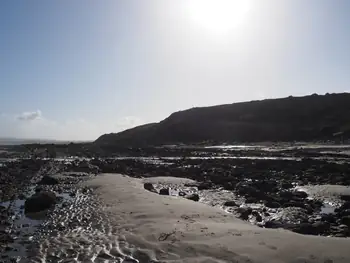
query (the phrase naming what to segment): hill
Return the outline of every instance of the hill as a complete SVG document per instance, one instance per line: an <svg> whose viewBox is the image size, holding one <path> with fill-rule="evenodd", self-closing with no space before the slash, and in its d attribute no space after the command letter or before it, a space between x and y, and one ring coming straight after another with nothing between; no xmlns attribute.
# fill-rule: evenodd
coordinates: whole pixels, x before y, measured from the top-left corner
<svg viewBox="0 0 350 263"><path fill-rule="evenodd" d="M161 122L144 125L115 134L104 134L93 143L100 146L143 146L184 143L188 144L205 142L216 143L256 142L271 141L302 141L331 140L338 137L350 138L350 94L345 92L340 94L313 95L301 97L292 97L245 102L207 107L194 108L174 113Z"/></svg>

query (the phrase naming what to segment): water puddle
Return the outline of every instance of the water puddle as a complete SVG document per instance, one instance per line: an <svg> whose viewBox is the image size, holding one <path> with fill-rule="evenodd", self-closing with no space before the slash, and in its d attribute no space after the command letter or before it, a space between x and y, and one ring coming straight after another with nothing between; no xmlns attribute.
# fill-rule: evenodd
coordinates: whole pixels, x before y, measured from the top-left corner
<svg viewBox="0 0 350 263"><path fill-rule="evenodd" d="M321 209L321 214L335 214L335 211L336 207L328 203L324 203L324 205Z"/></svg>
<svg viewBox="0 0 350 263"><path fill-rule="evenodd" d="M35 235L38 230L44 223L48 217L47 214L47 210L41 212L35 213L25 213L25 199L17 199L13 200L0 203L0 206L11 212L10 219L10 225L4 230L10 235L13 240L13 242L8 245L5 256L9 257L14 262L22 262L21 259L25 258L28 249L35 240ZM58 200L64 202L68 201L68 202L74 199L67 193L56 193ZM33 185L29 190L28 196L32 196L35 192L35 188Z"/></svg>

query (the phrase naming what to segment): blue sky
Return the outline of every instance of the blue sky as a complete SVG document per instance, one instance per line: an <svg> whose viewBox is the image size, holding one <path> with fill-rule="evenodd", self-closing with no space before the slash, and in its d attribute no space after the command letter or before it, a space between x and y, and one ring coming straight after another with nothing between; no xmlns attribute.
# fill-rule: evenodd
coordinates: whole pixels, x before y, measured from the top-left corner
<svg viewBox="0 0 350 263"><path fill-rule="evenodd" d="M197 11L189 8L189 0L127 0L119 1L65 0L55 1L35 0L31 1L5 0L0 3L0 137L43 138L79 140L93 140L103 133L116 132L140 124L159 121L176 111L197 106L203 106L258 99L331 92L342 92L350 90L350 1L344 0L251 0L250 9L239 24L224 32L207 28L192 18ZM195 9L202 8L197 2Z"/></svg>

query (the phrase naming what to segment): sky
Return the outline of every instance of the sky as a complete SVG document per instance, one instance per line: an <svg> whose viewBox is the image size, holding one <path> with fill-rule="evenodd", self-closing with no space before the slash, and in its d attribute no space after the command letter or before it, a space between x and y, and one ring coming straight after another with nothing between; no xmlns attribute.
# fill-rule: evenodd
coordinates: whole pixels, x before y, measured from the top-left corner
<svg viewBox="0 0 350 263"><path fill-rule="evenodd" d="M345 92L350 90L350 1L346 0L136 0L74 0L47 1L43 0L2 0L0 7L0 137L35 138L66 140L93 140L105 133L118 132L144 123L161 121L173 112L190 108L277 97Z"/></svg>

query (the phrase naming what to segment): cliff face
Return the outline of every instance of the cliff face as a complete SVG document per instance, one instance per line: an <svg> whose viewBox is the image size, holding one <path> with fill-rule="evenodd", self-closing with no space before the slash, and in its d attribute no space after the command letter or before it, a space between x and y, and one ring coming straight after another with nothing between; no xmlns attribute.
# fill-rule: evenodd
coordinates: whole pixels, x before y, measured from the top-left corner
<svg viewBox="0 0 350 263"><path fill-rule="evenodd" d="M315 95L301 97L293 97L246 102L208 107L195 108L174 113L159 123L149 124L141 126L115 134L104 134L95 141L96 145L133 146L138 146L183 143L197 143L205 141L219 142L248 142L271 141L309 141L323 139L333 139L335 134L347 136L350 130L350 93L339 94Z"/></svg>

